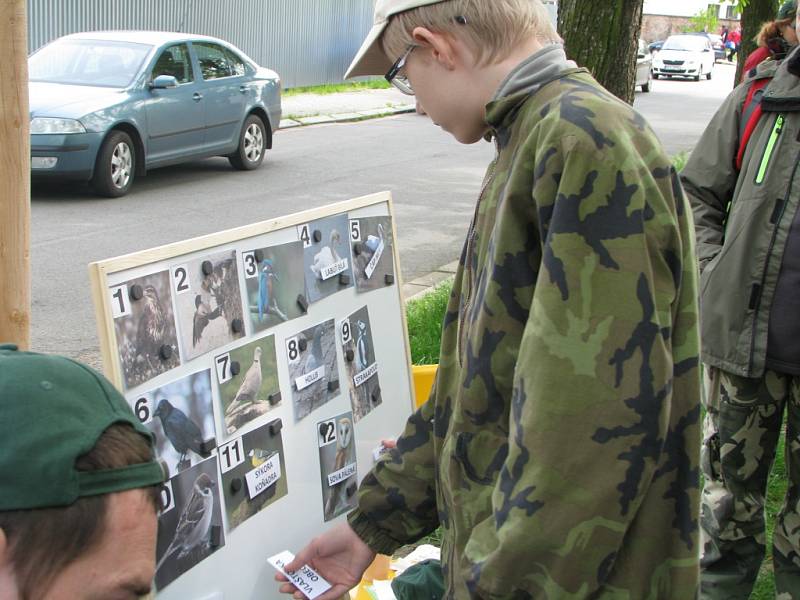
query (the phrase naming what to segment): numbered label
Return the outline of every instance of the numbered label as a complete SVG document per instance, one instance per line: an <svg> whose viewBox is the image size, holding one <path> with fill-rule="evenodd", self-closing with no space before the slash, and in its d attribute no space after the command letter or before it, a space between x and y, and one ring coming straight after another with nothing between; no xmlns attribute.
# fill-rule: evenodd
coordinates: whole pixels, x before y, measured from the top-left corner
<svg viewBox="0 0 800 600"><path fill-rule="evenodd" d="M223 446L219 453L220 459L220 464L222 473L226 473L244 462L245 457L242 438L238 438L238 439Z"/></svg>
<svg viewBox="0 0 800 600"><path fill-rule="evenodd" d="M341 322L341 340L343 345L348 343L352 338L352 332L351 325L349 319L346 319Z"/></svg>
<svg viewBox="0 0 800 600"><path fill-rule="evenodd" d="M243 254L243 262L244 268L245 278L249 279L254 278L258 276L258 266L256 256L254 251L252 252L248 252Z"/></svg>
<svg viewBox="0 0 800 600"><path fill-rule="evenodd" d="M184 265L173 267L172 274L174 289L177 294L188 292L190 288L188 276L188 267Z"/></svg>
<svg viewBox="0 0 800 600"><path fill-rule="evenodd" d="M290 363L294 363L298 361L300 356L300 351L298 337L297 336L288 339L286 343L287 358Z"/></svg>
<svg viewBox="0 0 800 600"><path fill-rule="evenodd" d="M303 242L303 248L311 247L312 243L310 232L310 228L308 224L305 224L298 226L298 236L299 240Z"/></svg>
<svg viewBox="0 0 800 600"><path fill-rule="evenodd" d="M319 447L327 446L331 444L336 443L337 439L336 422L335 418L328 421L321 422L318 427L318 439Z"/></svg>
<svg viewBox="0 0 800 600"><path fill-rule="evenodd" d="M230 354L228 353L216 357L215 361L219 383L222 384L232 379L233 375L231 372L231 361Z"/></svg>
<svg viewBox="0 0 800 600"><path fill-rule="evenodd" d="M361 241L361 237L360 220L350 220L350 233L351 241L356 242Z"/></svg>
<svg viewBox="0 0 800 600"><path fill-rule="evenodd" d="M115 319L121 317L131 315L131 306L130 304L127 285L121 285L110 289L112 313Z"/></svg>
<svg viewBox="0 0 800 600"><path fill-rule="evenodd" d="M153 419L153 404L150 398L146 396L142 396L135 401L134 404L133 409L139 421L143 424L147 424Z"/></svg>
<svg viewBox="0 0 800 600"><path fill-rule="evenodd" d="M174 497L171 480L170 480L163 483L160 491L160 495L162 508L161 513L162 515L172 510L175 506Z"/></svg>

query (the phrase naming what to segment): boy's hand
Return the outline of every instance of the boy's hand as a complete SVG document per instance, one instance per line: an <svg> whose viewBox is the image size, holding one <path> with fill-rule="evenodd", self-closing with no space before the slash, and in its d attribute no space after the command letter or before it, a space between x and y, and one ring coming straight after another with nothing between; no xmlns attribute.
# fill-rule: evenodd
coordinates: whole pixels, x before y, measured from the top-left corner
<svg viewBox="0 0 800 600"><path fill-rule="evenodd" d="M336 600L358 584L376 555L355 533L346 522L317 537L296 555L295 560L285 566L285 571L294 571L307 564L331 584L332 588L317 600ZM295 599L302 600L305 596L291 584L284 575L277 573L274 578L281 583L280 592L293 595Z"/></svg>

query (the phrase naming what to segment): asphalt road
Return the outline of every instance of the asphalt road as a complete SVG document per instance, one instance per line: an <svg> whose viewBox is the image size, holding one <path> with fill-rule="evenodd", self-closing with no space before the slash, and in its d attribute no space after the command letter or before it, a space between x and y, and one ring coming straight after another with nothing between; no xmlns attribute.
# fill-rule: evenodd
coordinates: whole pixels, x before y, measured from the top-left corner
<svg viewBox="0 0 800 600"><path fill-rule="evenodd" d="M86 187L70 185L34 185L32 196L32 348L46 352L60 352L98 366L99 352L86 265L95 261L384 190L394 195L402 273L406 282L458 258L485 167L494 152L490 143L462 146L421 116L411 114L356 123L317 126L281 131L276 135L275 146L260 170L245 173L232 171L225 159L211 159L155 171L136 182L129 196L115 200L93 198ZM720 102L731 88L733 67L719 64L712 81L655 81L651 94L637 93L635 107L650 120L670 153L690 149Z"/></svg>

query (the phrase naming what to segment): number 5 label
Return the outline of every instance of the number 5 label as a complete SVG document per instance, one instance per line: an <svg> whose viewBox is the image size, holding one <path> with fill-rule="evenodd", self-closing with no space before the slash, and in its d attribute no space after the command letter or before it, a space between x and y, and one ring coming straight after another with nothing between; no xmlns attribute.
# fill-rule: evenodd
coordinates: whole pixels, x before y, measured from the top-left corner
<svg viewBox="0 0 800 600"><path fill-rule="evenodd" d="M130 315L131 313L131 306L129 300L127 284L111 288L111 305L113 317L114 319Z"/></svg>
<svg viewBox="0 0 800 600"><path fill-rule="evenodd" d="M242 438L238 438L222 447L220 453L220 464L222 473L226 473L244 462L244 452Z"/></svg>

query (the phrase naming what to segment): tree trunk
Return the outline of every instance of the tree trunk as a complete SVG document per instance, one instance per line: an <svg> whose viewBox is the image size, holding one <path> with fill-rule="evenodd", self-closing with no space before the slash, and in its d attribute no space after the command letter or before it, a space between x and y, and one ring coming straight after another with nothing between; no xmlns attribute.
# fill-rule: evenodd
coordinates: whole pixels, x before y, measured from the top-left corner
<svg viewBox="0 0 800 600"><path fill-rule="evenodd" d="M30 295L29 233L30 207L30 149L27 64L26 0L1 0L2 18L0 22L0 82L0 271L2 277L0 284L0 343L7 342L15 343L24 348L29 347Z"/></svg>
<svg viewBox="0 0 800 600"><path fill-rule="evenodd" d="M605 88L629 104L633 104L637 51L641 25L643 0L606 0L598 1L576 0L560 0L558 10L558 30L564 40L567 56L580 66L586 67Z"/></svg>
<svg viewBox="0 0 800 600"><path fill-rule="evenodd" d="M779 4L776 0L749 0L746 6L743 7L741 18L742 32L742 40L739 52L737 58L737 63L736 76L734 86L738 84L742 79L744 63L747 56L756 49L757 45L755 39L760 30L762 23L774 20L776 15Z"/></svg>

